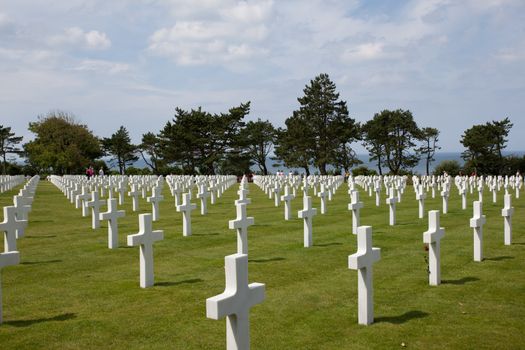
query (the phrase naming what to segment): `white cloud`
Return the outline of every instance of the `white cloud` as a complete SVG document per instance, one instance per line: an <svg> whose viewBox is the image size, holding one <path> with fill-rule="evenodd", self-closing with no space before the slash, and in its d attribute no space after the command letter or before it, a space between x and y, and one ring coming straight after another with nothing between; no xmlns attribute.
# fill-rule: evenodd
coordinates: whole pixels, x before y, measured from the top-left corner
<svg viewBox="0 0 525 350"><path fill-rule="evenodd" d="M79 65L73 68L73 70L80 71L85 71L102 73L117 74L126 72L130 70L130 65L125 63L113 62L101 60L82 60Z"/></svg>
<svg viewBox="0 0 525 350"><path fill-rule="evenodd" d="M174 25L158 29L150 36L148 51L154 55L167 57L182 65L226 64L264 56L268 51L265 47L265 41L270 35L269 24L274 4L272 0L258 1L217 1L211 0L195 2L191 2L191 10L186 9L187 0L173 0L167 3L173 8L175 21ZM181 13L178 9L183 9Z"/></svg>
<svg viewBox="0 0 525 350"><path fill-rule="evenodd" d="M384 56L384 44L375 42L377 43L367 43L358 45L355 47L347 49L343 52L342 56L342 60L349 61L372 60L380 58Z"/></svg>
<svg viewBox="0 0 525 350"><path fill-rule="evenodd" d="M82 29L78 27L71 27L65 29L63 33L59 35L53 36L49 39L49 43L53 45L66 45L79 46L87 49L102 50L109 48L111 45L111 41L105 33L93 30L86 32Z"/></svg>

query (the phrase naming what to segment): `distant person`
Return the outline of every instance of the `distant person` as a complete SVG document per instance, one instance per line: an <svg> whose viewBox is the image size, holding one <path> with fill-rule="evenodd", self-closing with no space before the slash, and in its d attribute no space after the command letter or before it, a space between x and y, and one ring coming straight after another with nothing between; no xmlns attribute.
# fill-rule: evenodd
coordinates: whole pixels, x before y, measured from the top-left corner
<svg viewBox="0 0 525 350"><path fill-rule="evenodd" d="M89 166L86 171L86 176L87 174L88 179L92 177L94 174L94 170L92 166Z"/></svg>
<svg viewBox="0 0 525 350"><path fill-rule="evenodd" d="M99 169L98 175L99 173L99 176L104 176L104 171L102 167Z"/></svg>

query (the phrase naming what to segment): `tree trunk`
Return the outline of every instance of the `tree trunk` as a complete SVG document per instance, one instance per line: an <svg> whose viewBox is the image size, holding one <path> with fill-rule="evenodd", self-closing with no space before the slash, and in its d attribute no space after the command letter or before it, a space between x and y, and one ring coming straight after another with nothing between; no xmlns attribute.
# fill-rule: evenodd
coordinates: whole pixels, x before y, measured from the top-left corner
<svg viewBox="0 0 525 350"><path fill-rule="evenodd" d="M308 165L302 167L305 169L305 173L307 177L308 175L309 177L310 173Z"/></svg>
<svg viewBox="0 0 525 350"><path fill-rule="evenodd" d="M322 175L326 175L326 162L325 164L324 162L319 165L320 174Z"/></svg>

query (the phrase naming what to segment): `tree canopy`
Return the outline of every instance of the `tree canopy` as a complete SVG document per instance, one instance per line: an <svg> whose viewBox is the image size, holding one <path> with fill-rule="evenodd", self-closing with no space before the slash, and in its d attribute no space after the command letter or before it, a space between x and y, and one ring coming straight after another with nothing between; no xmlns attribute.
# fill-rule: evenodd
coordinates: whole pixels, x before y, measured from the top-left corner
<svg viewBox="0 0 525 350"><path fill-rule="evenodd" d="M402 171L407 171L419 163L419 157L415 148L416 144L415 142L422 139L422 134L415 121L412 114L409 110L398 109L399 110L385 110L375 114L373 118L366 123L363 128L363 138L365 146L370 153L370 161L376 160L380 174L382 173L381 166L386 165L392 174L398 174Z"/></svg>
<svg viewBox="0 0 525 350"><path fill-rule="evenodd" d="M473 170L480 174L500 174L503 168L504 162L502 151L506 147L507 137L513 125L507 117L502 120L489 122L483 124L475 125L464 131L460 142L466 149L462 154L463 159L467 162L466 167L475 169Z"/></svg>
<svg viewBox="0 0 525 350"><path fill-rule="evenodd" d="M7 154L17 154L22 155L22 150L18 146L21 142L23 138L22 136L18 136L13 132L11 132L11 127L5 127L2 125L0 125L0 153L2 157L3 162L2 163L2 174L5 175L6 173L8 163L7 162Z"/></svg>
<svg viewBox="0 0 525 350"><path fill-rule="evenodd" d="M289 166L293 164L306 168L311 164L317 167L322 175L327 174L327 166L341 167L341 151L345 152L347 158L343 159L346 167L350 164L351 154L350 144L359 138L359 128L354 120L349 115L346 102L339 99L339 94L336 90L336 85L332 82L327 74L321 74L312 80L303 90L304 96L297 98L300 106L286 122L286 128L280 130L277 144L276 155L282 159L285 165ZM300 129L290 129L291 126ZM298 155L299 149L303 153Z"/></svg>
<svg viewBox="0 0 525 350"><path fill-rule="evenodd" d="M239 142L240 129L244 126L243 118L249 113L250 101L230 109L228 113L214 114L203 111L201 107L187 111L177 107L175 115L172 121L168 121L159 134L162 157L167 164L174 164L181 167L184 174L205 174L212 175L216 173L222 161L226 159L229 152L235 149Z"/></svg>
<svg viewBox="0 0 525 350"><path fill-rule="evenodd" d="M115 161L119 169L120 174L126 174L126 166L133 164L139 158L136 154L137 150L137 146L132 144L131 141L128 130L122 125L117 131L108 138L104 138L102 141L103 148L106 154L112 157L111 161Z"/></svg>
<svg viewBox="0 0 525 350"><path fill-rule="evenodd" d="M53 111L44 116L39 116L38 121L29 123L29 130L35 134L35 139L25 144L24 149L28 163L39 172L43 172L59 174L82 174L85 167L93 162L102 155L102 153L99 141L86 126L77 122L72 114L61 111Z"/></svg>

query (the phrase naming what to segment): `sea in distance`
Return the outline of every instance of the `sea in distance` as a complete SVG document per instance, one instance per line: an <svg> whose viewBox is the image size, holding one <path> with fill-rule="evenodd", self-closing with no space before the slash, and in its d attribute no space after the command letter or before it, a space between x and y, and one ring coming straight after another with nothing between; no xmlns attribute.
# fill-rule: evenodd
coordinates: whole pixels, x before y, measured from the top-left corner
<svg viewBox="0 0 525 350"><path fill-rule="evenodd" d="M465 164L460 152L437 152L434 156L434 161L431 162L429 169L431 175L433 172L435 167L443 161L448 160L456 160L461 165ZM296 171L300 174L304 174L304 169L298 168L289 169L285 167L273 166L275 162L268 160L266 164L269 172L274 173L278 171L283 171L285 174ZM369 162L369 154L358 154L357 156L363 163L356 166L365 166L378 172L377 162ZM412 170L415 174L426 175L426 158L421 160ZM506 156L511 155L520 157L525 155L525 151L505 151L502 153ZM310 166L310 173L313 174L319 173L318 169ZM383 166L382 170L384 174L389 172L388 166ZM259 167L255 166L252 166L252 170L257 171Z"/></svg>
<svg viewBox="0 0 525 350"><path fill-rule="evenodd" d="M435 160L430 163L430 173L432 174L435 167L443 161L448 160L454 160L458 161L460 165L463 165L464 161L461 157L461 152L437 152L434 156ZM268 158L266 164L269 173L274 174L279 171L281 171L287 174L291 171L300 174L304 174L304 168L294 168L290 169L282 166L274 166L275 161ZM357 156L363 163L357 166L365 166L376 171L378 170L376 162L369 162L369 154L358 154ZM426 175L426 160L423 159L412 169L415 174ZM503 151L504 156L512 155L521 157L525 155L525 151ZM140 157L139 160L133 164L134 167L141 168L148 167ZM310 167L310 174L318 174L319 170L313 167ZM251 168L254 173L260 172L259 168L254 164ZM388 167L383 167L383 173L388 173ZM334 168L328 168L329 170ZM114 166L112 168L116 169Z"/></svg>

